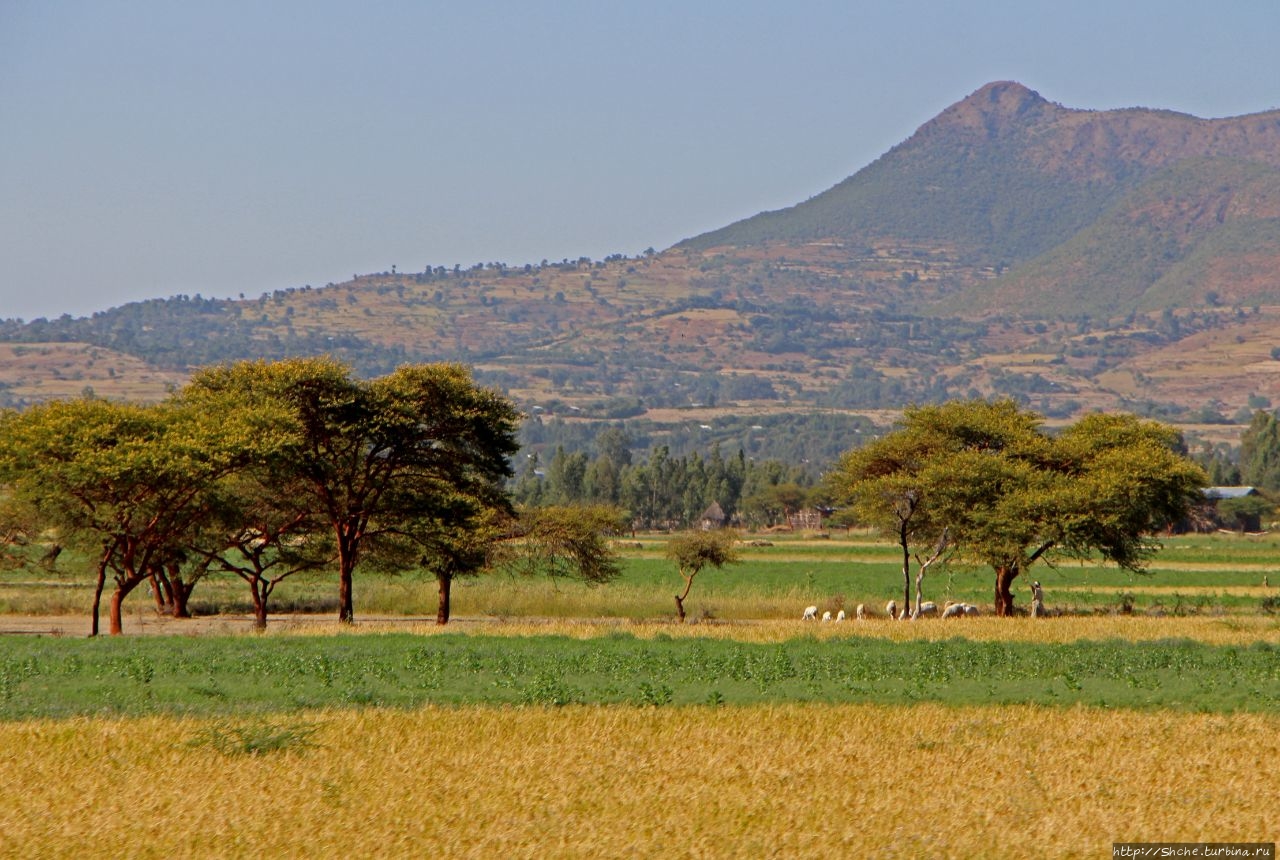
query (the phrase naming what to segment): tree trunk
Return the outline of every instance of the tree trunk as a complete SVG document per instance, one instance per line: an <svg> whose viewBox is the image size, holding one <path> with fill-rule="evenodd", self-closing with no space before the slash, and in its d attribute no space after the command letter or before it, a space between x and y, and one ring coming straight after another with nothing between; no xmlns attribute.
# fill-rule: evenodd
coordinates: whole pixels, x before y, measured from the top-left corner
<svg viewBox="0 0 1280 860"><path fill-rule="evenodd" d="M168 579L162 571L152 571L149 579L152 592L155 600L157 614L168 614L172 612L174 603L172 587Z"/></svg>
<svg viewBox="0 0 1280 860"><path fill-rule="evenodd" d="M437 573L438 589L438 606L436 624L441 625L446 625L450 619L451 605L451 592L452 574L442 573Z"/></svg>
<svg viewBox="0 0 1280 860"><path fill-rule="evenodd" d="M96 637L99 633L100 602L105 585L105 575L107 564L107 560L105 557L99 562L98 571L93 600L91 630L90 637Z"/></svg>
<svg viewBox="0 0 1280 860"><path fill-rule="evenodd" d="M686 586L682 594L674 596L677 607L678 617L680 623L684 623L686 616L684 605L684 601L691 589L693 579L693 575L686 576L681 570L681 574L685 581Z"/></svg>
<svg viewBox="0 0 1280 860"><path fill-rule="evenodd" d="M911 610L911 579L910 558L907 525L905 521L900 525L900 545L902 549L903 559L904 594L901 612L909 614Z"/></svg>
<svg viewBox="0 0 1280 860"><path fill-rule="evenodd" d="M267 596L260 593L256 586L253 590L254 614L254 627L258 630L265 630L267 626Z"/></svg>
<svg viewBox="0 0 1280 860"><path fill-rule="evenodd" d="M354 568L356 563L356 548L354 538L344 530L340 528L338 536L339 586L339 622L345 624L354 624L354 617L352 581Z"/></svg>
<svg viewBox="0 0 1280 860"><path fill-rule="evenodd" d="M339 622L345 624L354 624L354 619L352 588L352 571L344 564L340 570L339 593Z"/></svg>
<svg viewBox="0 0 1280 860"><path fill-rule="evenodd" d="M172 564L164 581L168 583L167 593L168 593L173 618L190 618L191 616L188 606L190 596L195 586L195 580L189 583L183 581L180 567L176 564Z"/></svg>
<svg viewBox="0 0 1280 860"><path fill-rule="evenodd" d="M133 575L119 581L112 597L110 609L110 635L115 636L122 635L122 605L123 601L131 591L147 577L138 575Z"/></svg>
<svg viewBox="0 0 1280 860"><path fill-rule="evenodd" d="M1018 566L1006 565L996 567L995 600L995 613L997 617L1008 617L1014 614L1013 596L1011 588L1012 582L1019 574Z"/></svg>
<svg viewBox="0 0 1280 860"><path fill-rule="evenodd" d="M185 584L180 581L174 581L172 613L172 617L182 619L191 618L189 607L189 598L194 586L193 584Z"/></svg>
<svg viewBox="0 0 1280 860"><path fill-rule="evenodd" d="M925 567L918 562L918 566L915 585L915 601L913 610L911 614L912 618L918 618L921 612L922 596L922 583L925 573Z"/></svg>

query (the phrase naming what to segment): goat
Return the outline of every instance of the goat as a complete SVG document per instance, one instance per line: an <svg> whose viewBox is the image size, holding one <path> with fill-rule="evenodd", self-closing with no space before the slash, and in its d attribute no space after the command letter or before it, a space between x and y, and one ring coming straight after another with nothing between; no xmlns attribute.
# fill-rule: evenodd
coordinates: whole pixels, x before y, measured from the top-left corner
<svg viewBox="0 0 1280 860"><path fill-rule="evenodd" d="M814 605L806 608L803 613L802 620L816 620L818 607Z"/></svg>
<svg viewBox="0 0 1280 860"><path fill-rule="evenodd" d="M824 611L821 621L825 623L832 621L832 613L829 611Z"/></svg>
<svg viewBox="0 0 1280 860"><path fill-rule="evenodd" d="M835 618L835 622L841 622L845 621L846 617L846 612L842 609L838 611L838 612Z"/></svg>

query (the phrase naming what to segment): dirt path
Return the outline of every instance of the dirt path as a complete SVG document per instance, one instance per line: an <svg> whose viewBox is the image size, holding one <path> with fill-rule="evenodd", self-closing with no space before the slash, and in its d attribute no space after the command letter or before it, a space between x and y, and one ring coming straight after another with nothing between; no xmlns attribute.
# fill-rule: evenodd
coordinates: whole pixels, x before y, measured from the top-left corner
<svg viewBox="0 0 1280 860"><path fill-rule="evenodd" d="M253 632L253 618L249 615L223 615L181 619L159 616L153 612L140 611L128 614L123 621L124 634L129 635L186 635L197 636ZM91 620L85 615L32 616L0 614L0 635L53 636L88 636ZM269 629L273 631L337 628L336 614L326 613L322 615L296 614L274 615L269 620ZM435 623L435 616L368 616L357 619L357 627L397 628ZM100 620L100 629L104 636L107 630L107 620L105 616ZM464 624L469 620L458 618L457 623Z"/></svg>

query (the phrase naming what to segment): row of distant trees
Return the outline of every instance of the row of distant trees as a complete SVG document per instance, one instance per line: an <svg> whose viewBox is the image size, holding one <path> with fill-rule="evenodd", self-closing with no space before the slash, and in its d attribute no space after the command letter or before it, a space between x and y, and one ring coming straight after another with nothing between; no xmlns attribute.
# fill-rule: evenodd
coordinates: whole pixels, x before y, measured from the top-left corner
<svg viewBox="0 0 1280 860"><path fill-rule="evenodd" d="M603 581L618 575L618 565L600 536L623 525L616 513L602 507L568 512L551 507L519 518L504 487L516 449L517 411L503 395L475 385L468 371L458 365L407 365L371 382L354 378L348 367L326 358L242 363L203 369L169 399L159 404L133 404L91 399L49 403L0 415L0 516L10 543L47 536L96 560L97 575L92 632L97 634L100 601L108 576L115 582L110 602L110 633L121 633L121 602L143 582L182 616L193 588L210 570L234 573L250 586L259 625L266 625L270 594L285 579L303 571L337 567L339 620L354 621L353 578L358 566L431 570L440 584L439 622L448 622L451 581L500 563Z"/></svg>
<svg viewBox="0 0 1280 860"><path fill-rule="evenodd" d="M715 502L728 522L749 528L767 527L786 523L788 516L799 508L826 500L825 488L814 485L809 473L800 465L788 465L776 460L758 462L747 458L741 448L734 456L724 457L718 444L705 457L697 452L674 458L667 446L656 446L647 457L633 458L628 434L620 428L608 428L596 437L594 458L584 451L569 453L560 445L545 464L536 454L529 455L511 490L516 501L525 506L592 504L614 505L626 511L635 528L674 530L699 525L703 513Z"/></svg>

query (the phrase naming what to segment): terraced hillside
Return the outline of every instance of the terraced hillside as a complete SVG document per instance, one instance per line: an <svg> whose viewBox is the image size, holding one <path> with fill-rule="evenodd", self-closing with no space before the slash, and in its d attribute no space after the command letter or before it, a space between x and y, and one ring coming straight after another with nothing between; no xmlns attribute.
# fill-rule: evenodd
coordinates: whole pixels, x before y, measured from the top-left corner
<svg viewBox="0 0 1280 860"><path fill-rule="evenodd" d="M1206 428L1227 439L1235 432L1220 422L1280 394L1280 276L1280 111L1214 121L1158 110L1085 111L1056 105L1017 83L986 85L924 125L916 134L837 186L787 210L759 215L658 252L512 266L497 262L360 275L349 281L230 300L183 296L131 304L85 318L0 322L0 399L11 404L91 390L105 396L157 397L195 365L238 359L329 352L374 375L407 360L458 360L473 364L484 381L504 387L526 407L576 420L648 416L659 420L708 422L720 415L891 410L908 402L991 394L1015 396L1056 418L1095 408L1133 408ZM32 370L33 349L58 358L45 372Z"/></svg>

